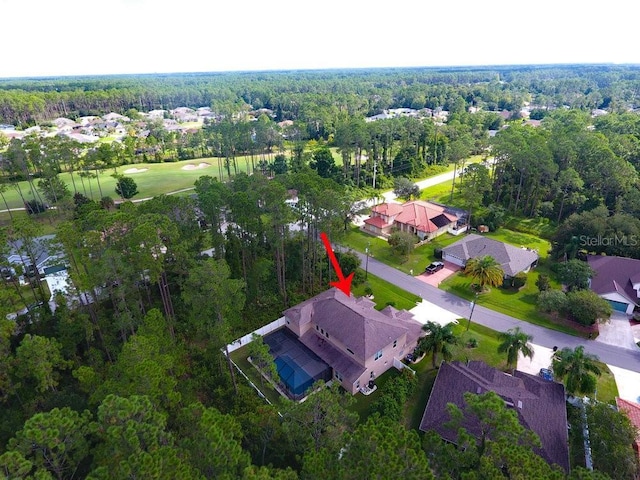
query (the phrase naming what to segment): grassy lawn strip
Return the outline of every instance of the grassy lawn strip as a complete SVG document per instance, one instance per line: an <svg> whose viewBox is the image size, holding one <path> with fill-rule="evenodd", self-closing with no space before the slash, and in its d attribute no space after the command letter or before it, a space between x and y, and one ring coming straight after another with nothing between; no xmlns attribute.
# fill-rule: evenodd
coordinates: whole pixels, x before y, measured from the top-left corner
<svg viewBox="0 0 640 480"><path fill-rule="evenodd" d="M419 296L414 295L404 290L399 287L377 277L373 275L369 274L366 281L351 290L356 297L365 296L364 290L368 286L372 289L377 310L381 310L390 304L400 310L404 309L408 310L414 307L421 300Z"/></svg>
<svg viewBox="0 0 640 480"><path fill-rule="evenodd" d="M248 360L248 355L246 346L244 346L235 351L230 354L231 358L236 364L245 374L260 390L271 403L276 405L280 403L282 399L282 397L269 383ZM240 381L246 381L246 379L239 374L238 379Z"/></svg>
<svg viewBox="0 0 640 480"><path fill-rule="evenodd" d="M601 376L597 380L597 389L594 398L598 401L612 405L615 405L615 399L619 394L615 378L608 366L604 363L598 362L598 366L601 372Z"/></svg>

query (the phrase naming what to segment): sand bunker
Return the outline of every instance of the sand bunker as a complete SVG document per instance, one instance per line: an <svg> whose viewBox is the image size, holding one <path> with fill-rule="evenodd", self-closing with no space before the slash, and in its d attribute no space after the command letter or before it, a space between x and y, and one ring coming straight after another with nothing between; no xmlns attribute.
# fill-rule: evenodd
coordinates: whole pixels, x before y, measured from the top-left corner
<svg viewBox="0 0 640 480"><path fill-rule="evenodd" d="M148 168L144 168L140 169L136 168L130 168L124 171L125 174L131 174L140 173L144 172L148 170Z"/></svg>
<svg viewBox="0 0 640 480"><path fill-rule="evenodd" d="M195 164L187 164L180 168L183 170L194 170L199 169L206 168L210 166L210 164L205 162L202 162L197 165Z"/></svg>

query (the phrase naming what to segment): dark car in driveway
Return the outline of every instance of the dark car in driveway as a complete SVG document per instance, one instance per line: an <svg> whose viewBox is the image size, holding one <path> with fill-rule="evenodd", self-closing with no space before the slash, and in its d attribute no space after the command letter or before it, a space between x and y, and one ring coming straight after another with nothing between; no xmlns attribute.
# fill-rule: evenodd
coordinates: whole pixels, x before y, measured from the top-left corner
<svg viewBox="0 0 640 480"><path fill-rule="evenodd" d="M432 274L444 268L444 263L442 262L433 262L425 268L425 272L429 274Z"/></svg>

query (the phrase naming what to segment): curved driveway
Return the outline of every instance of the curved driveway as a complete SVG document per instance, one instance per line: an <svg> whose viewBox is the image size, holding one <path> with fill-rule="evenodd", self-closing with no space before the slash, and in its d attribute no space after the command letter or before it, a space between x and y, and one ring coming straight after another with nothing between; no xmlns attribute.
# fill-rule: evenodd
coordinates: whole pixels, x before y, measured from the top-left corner
<svg viewBox="0 0 640 480"><path fill-rule="evenodd" d="M587 352L598 356L601 362L640 373L640 349L629 349L603 343L590 341L529 323L489 309L480 305L476 305L472 318L472 323L477 323L498 331L505 331L516 326L534 337L534 343L550 348L554 346L574 348L579 345L584 345ZM470 311L470 302L466 300L427 284L396 269L369 257L368 264L368 272L402 288L458 315L462 318L468 318ZM364 264L366 258L364 254L356 252Z"/></svg>

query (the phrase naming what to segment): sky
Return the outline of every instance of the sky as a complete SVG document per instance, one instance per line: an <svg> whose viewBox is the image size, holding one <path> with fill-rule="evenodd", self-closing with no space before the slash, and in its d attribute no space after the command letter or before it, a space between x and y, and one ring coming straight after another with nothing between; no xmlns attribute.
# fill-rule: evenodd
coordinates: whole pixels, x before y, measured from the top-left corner
<svg viewBox="0 0 640 480"><path fill-rule="evenodd" d="M636 22L640 7L629 0L535 0L323 0L315 2L292 0L0 0L0 77L224 71L423 66L459 66L574 63L640 63Z"/></svg>

